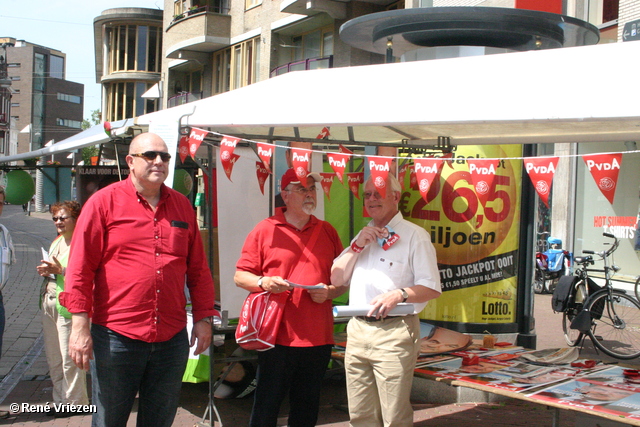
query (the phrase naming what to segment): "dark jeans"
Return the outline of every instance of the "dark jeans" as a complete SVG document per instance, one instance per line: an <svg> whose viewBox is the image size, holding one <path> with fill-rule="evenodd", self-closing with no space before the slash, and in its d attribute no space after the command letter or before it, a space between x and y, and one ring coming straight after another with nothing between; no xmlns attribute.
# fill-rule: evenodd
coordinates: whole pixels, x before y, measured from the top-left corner
<svg viewBox="0 0 640 427"><path fill-rule="evenodd" d="M288 392L290 408L288 426L293 427L312 427L316 425L322 381L330 360L332 346L328 345L312 347L289 347L276 345L273 349L258 353L257 387L255 392L254 401L250 424L251 427L275 427L281 404Z"/></svg>
<svg viewBox="0 0 640 427"><path fill-rule="evenodd" d="M93 324L92 329L94 360L91 365L92 383L92 403L96 405L97 411L93 416L92 427L125 427L137 393L139 393L137 427L154 427L171 426L177 410L183 376L188 358L189 350L188 336L186 328L167 341L158 343L148 343L123 336L103 326Z"/></svg>

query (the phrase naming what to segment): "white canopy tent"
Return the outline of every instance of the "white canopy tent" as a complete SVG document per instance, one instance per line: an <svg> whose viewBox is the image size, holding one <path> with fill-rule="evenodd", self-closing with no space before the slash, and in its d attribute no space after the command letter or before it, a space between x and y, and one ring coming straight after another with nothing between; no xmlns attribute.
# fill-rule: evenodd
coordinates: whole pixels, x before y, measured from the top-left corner
<svg viewBox="0 0 640 427"><path fill-rule="evenodd" d="M181 124L250 139L295 140L314 139L325 125L330 127L332 140L368 143L385 143L434 144L439 136L450 137L452 145L503 144L617 141L640 139L640 119L639 86L637 82L637 60L640 56L640 43L632 42L459 58L294 72L202 100L138 117L136 124L177 122L182 116Z"/></svg>
<svg viewBox="0 0 640 427"><path fill-rule="evenodd" d="M37 150L13 155L0 157L0 163L6 163L14 161L29 159L42 156L45 156L72 151L86 147L109 142L110 138L105 132L104 127L101 123L75 135L57 143L49 145ZM112 129L112 135L115 137L125 134L134 123L134 119L127 119L111 123Z"/></svg>
<svg viewBox="0 0 640 427"><path fill-rule="evenodd" d="M329 69L290 73L202 100L138 117L136 124L149 125L150 132L157 126L189 126L252 140L314 141L324 126L330 127L331 141L348 143L435 146L439 137L449 137L451 145L507 144L617 141L640 140L640 99L635 70L640 53L640 43L614 44L436 60ZM220 260L221 304L231 317L237 316L246 293L233 284L233 274L244 238L257 222L269 214L266 199L258 193L257 185L238 180L254 176L256 156L249 149L235 165L233 183L227 179L218 163L218 206L226 207L219 220L218 235Z"/></svg>

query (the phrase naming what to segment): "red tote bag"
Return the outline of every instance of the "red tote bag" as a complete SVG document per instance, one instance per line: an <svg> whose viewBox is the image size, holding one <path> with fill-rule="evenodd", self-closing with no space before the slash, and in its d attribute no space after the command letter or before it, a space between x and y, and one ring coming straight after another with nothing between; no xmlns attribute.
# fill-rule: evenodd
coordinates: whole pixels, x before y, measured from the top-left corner
<svg viewBox="0 0 640 427"><path fill-rule="evenodd" d="M248 295L243 304L235 333L236 342L244 349L262 351L268 350L274 347L284 311L285 304L291 293L291 291L274 294L270 292L253 292ZM298 262L304 257L303 263L297 262L290 279L291 281L301 271L309 258L308 254L314 246L322 228L322 222L318 222L306 247L301 245L301 254Z"/></svg>

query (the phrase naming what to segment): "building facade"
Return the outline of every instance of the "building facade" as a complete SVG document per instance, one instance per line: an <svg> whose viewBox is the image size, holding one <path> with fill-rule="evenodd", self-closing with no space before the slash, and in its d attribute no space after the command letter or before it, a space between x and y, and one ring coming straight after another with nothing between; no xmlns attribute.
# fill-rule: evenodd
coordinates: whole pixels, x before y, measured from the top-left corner
<svg viewBox="0 0 640 427"><path fill-rule="evenodd" d="M21 40L11 39L11 43L6 43L6 74L10 83L10 99L9 118L10 136L4 146L4 155L25 153L41 148L50 141L56 142L63 140L80 132L83 118L84 85L66 80L66 56L63 52ZM64 164L70 163L66 156L60 155L51 160Z"/></svg>

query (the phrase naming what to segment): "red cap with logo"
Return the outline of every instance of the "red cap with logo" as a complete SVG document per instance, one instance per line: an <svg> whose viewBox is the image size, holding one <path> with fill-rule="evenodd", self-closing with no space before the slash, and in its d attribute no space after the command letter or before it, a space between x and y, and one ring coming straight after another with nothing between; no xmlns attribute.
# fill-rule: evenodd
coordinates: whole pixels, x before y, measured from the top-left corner
<svg viewBox="0 0 640 427"><path fill-rule="evenodd" d="M293 168L289 168L283 175L281 181L281 190L284 190L290 183L296 184L300 184L300 181ZM315 182L321 182L321 177L318 173L312 172L307 175L307 179L309 177L313 178Z"/></svg>

